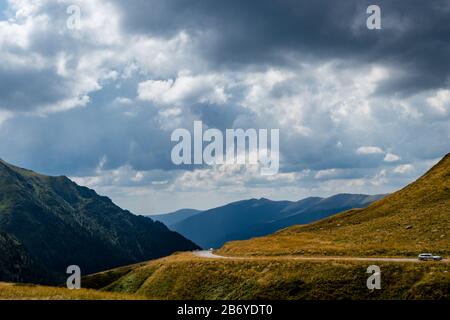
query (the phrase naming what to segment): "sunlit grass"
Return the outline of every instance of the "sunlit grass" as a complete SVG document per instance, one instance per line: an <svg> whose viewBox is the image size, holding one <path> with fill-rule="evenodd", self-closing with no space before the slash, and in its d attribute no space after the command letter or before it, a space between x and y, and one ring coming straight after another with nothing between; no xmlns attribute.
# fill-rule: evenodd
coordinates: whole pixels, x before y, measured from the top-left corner
<svg viewBox="0 0 450 320"><path fill-rule="evenodd" d="M0 283L0 300L138 300L143 298L138 295L131 295L120 293L113 293L88 289L72 290L65 288L18 284L4 283Z"/></svg>
<svg viewBox="0 0 450 320"><path fill-rule="evenodd" d="M450 265L443 263L377 263L382 271L382 290L372 291L367 289L366 282L368 275L366 271L371 262L333 261L300 261L283 257L236 259L223 259L219 260L194 257L189 254L179 254L138 266L127 274L115 280L103 289L113 292L124 292L141 295L149 299L344 299L450 299ZM95 282L95 274L90 281Z"/></svg>
<svg viewBox="0 0 450 320"><path fill-rule="evenodd" d="M365 209L354 209L309 225L291 227L266 237L256 238L246 241L237 241L228 243L217 252L224 255L289 255L293 254L312 255L388 256L409 256L413 257L422 252L431 252L446 256L450 256L450 156L446 156L442 161L417 181L403 189L374 203Z"/></svg>

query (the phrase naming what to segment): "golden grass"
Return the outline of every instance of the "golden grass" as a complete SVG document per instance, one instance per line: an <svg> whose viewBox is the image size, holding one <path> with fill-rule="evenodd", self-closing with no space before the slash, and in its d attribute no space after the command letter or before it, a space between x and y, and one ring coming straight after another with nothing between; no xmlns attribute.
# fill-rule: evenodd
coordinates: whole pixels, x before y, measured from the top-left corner
<svg viewBox="0 0 450 320"><path fill-rule="evenodd" d="M190 254L185 253L150 262L136 267L125 275L112 280L103 290L141 295L149 299L204 299L208 300L221 299L237 299L241 300L252 299L450 299L450 265L445 263L402 263L384 262L376 263L382 269L382 290L372 291L367 289L366 282L368 275L365 270L373 262L349 261L305 261L290 259L286 257L272 257L268 258L258 257L246 259L209 259L194 257ZM96 275L92 275L90 281L95 284Z"/></svg>
<svg viewBox="0 0 450 320"><path fill-rule="evenodd" d="M143 298L138 295L132 295L120 293L115 293L99 291L90 289L70 290L66 288L31 285L7 283L0 283L0 300L139 300Z"/></svg>
<svg viewBox="0 0 450 320"><path fill-rule="evenodd" d="M246 241L237 241L225 244L218 252L224 255L288 255L293 254L375 256L379 255L392 256L415 256L421 252L431 252L447 256L450 255L450 156L446 156L443 160L418 180L405 188L381 200L374 203L365 209L354 209L309 225L291 227L266 237L256 238Z"/></svg>

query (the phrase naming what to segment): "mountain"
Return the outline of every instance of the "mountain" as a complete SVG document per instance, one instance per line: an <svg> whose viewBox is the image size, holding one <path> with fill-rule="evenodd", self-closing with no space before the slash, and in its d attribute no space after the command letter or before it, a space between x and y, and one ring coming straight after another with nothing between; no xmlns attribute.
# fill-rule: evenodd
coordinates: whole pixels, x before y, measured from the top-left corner
<svg viewBox="0 0 450 320"><path fill-rule="evenodd" d="M162 214L154 215L146 215L146 217L148 217L156 221L162 222L163 223L170 228L173 225L181 221L201 212L200 210L192 209L182 209L174 212Z"/></svg>
<svg viewBox="0 0 450 320"><path fill-rule="evenodd" d="M450 254L450 154L447 154L442 160L416 181L401 190L373 203L365 209L354 209L305 226L295 226L266 237L257 238L246 241L239 241L228 243L219 251L223 254L238 255L289 255L293 254L330 255L370 255L415 256L421 252L432 252L436 254L446 255Z"/></svg>
<svg viewBox="0 0 450 320"><path fill-rule="evenodd" d="M329 198L311 197L296 202L286 201L272 201L266 198L245 200L231 203L224 206L200 212L169 226L174 230L197 243L204 248L216 248L231 240L241 240L269 234L277 230L296 224L304 224L312 222L351 208L361 208L384 196L382 195L373 196L365 195L341 194Z"/></svg>
<svg viewBox="0 0 450 320"><path fill-rule="evenodd" d="M338 194L325 199L321 199L313 204L304 207L300 205L298 207L294 206L296 209L287 208L292 214L287 217L268 224L266 226L266 232L271 233L284 228L294 225L303 224L307 224L314 221L320 220L336 213L355 208L363 208L387 195L373 195L351 194Z"/></svg>
<svg viewBox="0 0 450 320"><path fill-rule="evenodd" d="M260 199L253 199L240 201L231 203L224 206L204 211L184 220L179 223L172 225L172 229L182 234L187 237L192 237L193 241L205 248L216 247L220 245L223 238L227 235L235 232L238 230L245 230L259 223L272 220L277 214L291 202L287 201L273 201L264 198Z"/></svg>
<svg viewBox="0 0 450 320"><path fill-rule="evenodd" d="M114 267L165 256L177 251L191 250L199 247L176 232L171 231L163 224L141 216L137 216L116 206L109 198L98 195L94 190L79 186L65 176L53 177L43 175L0 161L0 281L30 281L38 283L59 283L65 279L67 266L74 264L80 266L82 273L86 274ZM46 270L45 274L30 274L30 270Z"/></svg>
<svg viewBox="0 0 450 320"><path fill-rule="evenodd" d="M30 281L38 279L45 279L46 272L39 266L35 262L24 246L19 243L19 241L6 233L0 232L0 279L7 279L14 282L23 281Z"/></svg>

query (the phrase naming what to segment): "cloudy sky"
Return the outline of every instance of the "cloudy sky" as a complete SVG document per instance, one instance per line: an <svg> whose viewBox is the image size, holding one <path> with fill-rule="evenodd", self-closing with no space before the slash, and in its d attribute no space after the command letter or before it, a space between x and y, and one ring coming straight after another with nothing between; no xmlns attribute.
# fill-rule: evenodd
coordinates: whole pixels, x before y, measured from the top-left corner
<svg viewBox="0 0 450 320"><path fill-rule="evenodd" d="M112 1L98 0L0 0L0 157L9 162L51 175L65 175L110 197L119 205L138 214L164 212L186 207L208 208L236 200L254 197L297 200L309 196L324 196L341 192L362 193L385 193L398 189L421 175L450 150L450 1L324 1L284 0L270 1L158 0ZM201 120L207 128L280 128L280 172L273 176L262 176L253 166L201 166L177 167L170 161L171 133L176 128L192 129L194 120ZM367 6L377 3L382 9L381 31L366 28ZM81 11L79 28L68 28L67 7L77 5Z"/></svg>

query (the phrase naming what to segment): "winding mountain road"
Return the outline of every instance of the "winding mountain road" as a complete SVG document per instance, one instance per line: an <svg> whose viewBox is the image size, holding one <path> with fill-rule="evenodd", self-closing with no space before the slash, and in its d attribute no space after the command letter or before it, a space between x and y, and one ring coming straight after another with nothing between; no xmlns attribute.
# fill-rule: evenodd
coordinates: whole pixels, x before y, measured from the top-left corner
<svg viewBox="0 0 450 320"><path fill-rule="evenodd" d="M223 256L215 254L210 250L193 251L192 254L197 257L211 259L244 259L249 260L275 259L290 259L294 260L315 261L356 261L379 262L396 262L401 263L405 262L414 263L419 263L423 262L415 258L396 258L374 257L320 257L290 256L278 256L274 257L269 256L251 257L231 257ZM449 263L449 259L445 259L439 262L443 263Z"/></svg>

